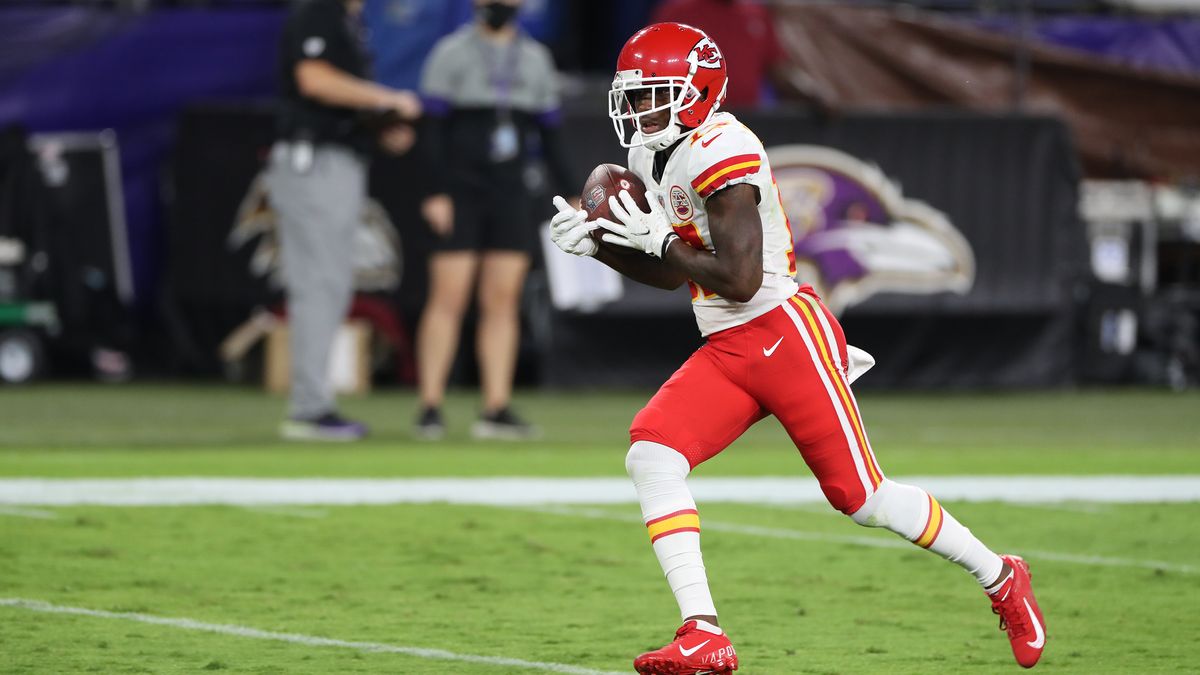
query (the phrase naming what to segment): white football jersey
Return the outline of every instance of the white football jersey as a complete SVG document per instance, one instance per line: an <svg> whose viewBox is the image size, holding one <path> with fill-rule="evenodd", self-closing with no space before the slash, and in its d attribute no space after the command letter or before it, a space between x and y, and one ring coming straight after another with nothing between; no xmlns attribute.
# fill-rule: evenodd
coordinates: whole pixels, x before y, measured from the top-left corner
<svg viewBox="0 0 1200 675"><path fill-rule="evenodd" d="M773 309L798 291L792 236L765 150L760 140L730 113L716 113L709 122L684 137L668 159L661 180L655 181L653 175L654 152L642 146L630 148L627 166L644 181L648 190L662 195L664 210L682 240L696 249L714 251L704 200L724 187L745 183L757 186L760 197L758 210L763 230L763 280L761 288L750 301L743 303L725 299L689 280L693 307L701 334L706 335L745 323Z"/></svg>

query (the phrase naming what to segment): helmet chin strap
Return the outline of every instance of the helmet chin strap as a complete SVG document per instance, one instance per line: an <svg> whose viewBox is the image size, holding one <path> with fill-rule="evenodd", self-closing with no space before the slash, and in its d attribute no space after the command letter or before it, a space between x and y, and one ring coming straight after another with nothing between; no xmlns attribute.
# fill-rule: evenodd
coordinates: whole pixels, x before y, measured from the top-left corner
<svg viewBox="0 0 1200 675"><path fill-rule="evenodd" d="M674 134L665 134L660 138L641 144L645 147L656 152L664 150L683 136L687 135L694 129L701 127L708 123L717 111L719 106L714 106L709 112L704 121L696 127L692 128L685 127L679 120L678 114L672 109L670 126L667 128L676 130ZM723 87L722 96L725 90Z"/></svg>
<svg viewBox="0 0 1200 675"><path fill-rule="evenodd" d="M653 151L661 151L667 148L682 136L686 134L686 131L678 121L672 121L671 125L667 128L675 130L675 134L669 134L663 133L661 137L643 143L644 146Z"/></svg>

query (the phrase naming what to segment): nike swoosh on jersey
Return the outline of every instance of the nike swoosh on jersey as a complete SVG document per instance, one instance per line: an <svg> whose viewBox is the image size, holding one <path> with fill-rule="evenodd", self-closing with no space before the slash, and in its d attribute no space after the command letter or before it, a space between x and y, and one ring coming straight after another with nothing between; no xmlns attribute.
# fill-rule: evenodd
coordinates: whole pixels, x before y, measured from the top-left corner
<svg viewBox="0 0 1200 675"><path fill-rule="evenodd" d="M723 132L717 134L706 140L701 140L701 146L706 148L717 138L724 134Z"/></svg>
<svg viewBox="0 0 1200 675"><path fill-rule="evenodd" d="M1026 643L1032 648L1039 649L1043 647L1045 640L1045 635L1043 627L1029 604L1028 599L1024 599L1024 604L1033 624L1035 632L1035 640Z"/></svg>
<svg viewBox="0 0 1200 675"><path fill-rule="evenodd" d="M763 355L766 357L771 357L784 338L782 335L777 342L768 350L765 346L763 349Z"/></svg>
<svg viewBox="0 0 1200 675"><path fill-rule="evenodd" d="M681 644L679 649L682 655L686 657L690 656L710 642L710 640L707 640L701 643L700 643L689 649L685 649Z"/></svg>

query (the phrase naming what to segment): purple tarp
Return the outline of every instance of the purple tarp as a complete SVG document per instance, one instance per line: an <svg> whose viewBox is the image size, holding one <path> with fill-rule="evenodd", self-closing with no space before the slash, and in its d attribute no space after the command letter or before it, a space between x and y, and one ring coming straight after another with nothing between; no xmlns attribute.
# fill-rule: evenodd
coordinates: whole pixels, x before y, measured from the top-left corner
<svg viewBox="0 0 1200 675"><path fill-rule="evenodd" d="M113 128L118 134L132 266L139 305L152 302L161 266L160 170L173 141L177 113L189 104L201 100L241 100L270 97L275 91L275 55L286 8L244 9L223 12L180 9L133 15L104 10L59 7L40 9L21 8L0 10L0 99L0 127L19 123L34 131L83 131Z"/></svg>
<svg viewBox="0 0 1200 675"><path fill-rule="evenodd" d="M1031 37L1036 41L1085 52L1112 62L1168 73L1200 75L1200 18L1119 18L1083 16L1050 17L1031 20ZM975 25L1014 36L1021 26L1020 19L1013 17L997 17L974 21Z"/></svg>

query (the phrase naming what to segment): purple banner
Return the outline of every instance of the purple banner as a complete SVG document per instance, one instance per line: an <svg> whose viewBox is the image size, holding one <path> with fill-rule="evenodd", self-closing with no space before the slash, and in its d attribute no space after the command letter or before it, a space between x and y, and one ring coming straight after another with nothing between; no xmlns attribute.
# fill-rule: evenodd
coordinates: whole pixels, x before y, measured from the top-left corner
<svg viewBox="0 0 1200 675"><path fill-rule="evenodd" d="M160 169L172 146L178 112L192 102L272 97L275 90L275 62L278 37L286 9L239 9L234 11L166 10L139 15L66 7L46 9L6 9L0 15L0 110L0 127L20 123L34 132L116 130L120 147L124 193L135 288L140 305L150 302L159 277L161 238Z"/></svg>
<svg viewBox="0 0 1200 675"><path fill-rule="evenodd" d="M1051 18L1034 18L1031 23L1032 38L1039 42L1090 53L1111 62L1169 73L1200 76L1200 18L1169 18L1159 19L1068 16ZM1020 19L1013 17L997 17L978 20L975 25L1013 36L1020 30Z"/></svg>

